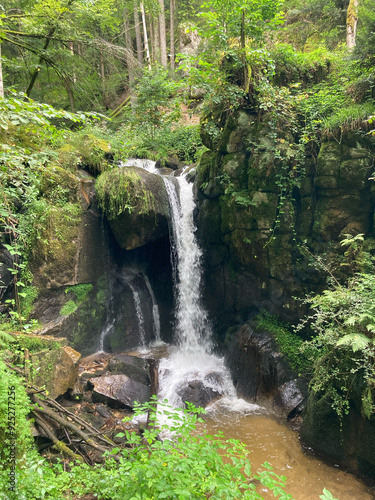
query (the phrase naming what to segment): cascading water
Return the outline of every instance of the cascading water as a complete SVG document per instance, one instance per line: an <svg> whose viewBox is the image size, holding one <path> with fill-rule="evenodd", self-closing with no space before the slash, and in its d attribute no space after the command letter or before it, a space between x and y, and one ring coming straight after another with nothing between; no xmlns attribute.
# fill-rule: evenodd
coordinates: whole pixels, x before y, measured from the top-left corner
<svg viewBox="0 0 375 500"><path fill-rule="evenodd" d="M202 274L201 263L202 253L197 242L195 235L196 228L194 223L193 212L195 205L191 186L183 175L177 178L179 190L179 198L177 193L175 183L169 177L163 177L169 198L173 228L171 232L173 237L171 254L174 273L176 297L176 326L175 331L179 348L168 358L161 360L159 371L159 399L166 399L174 406L182 406L184 390L193 382L201 387L232 399L236 397L234 388L229 374L222 359L213 354L212 332L207 313L202 304L200 291ZM249 405L253 410L257 405Z"/></svg>
<svg viewBox="0 0 375 500"><path fill-rule="evenodd" d="M223 396L221 400L224 404L228 402L232 409L239 409L252 412L260 407L238 399L229 373L222 358L217 357L213 353L212 331L207 312L202 305L200 289L202 276L201 263L202 254L195 236L196 227L194 223L193 214L195 204L193 195L192 184L188 183L184 175L177 177L163 176L169 200L171 215L170 240L171 246L171 256L175 293L175 316L176 320L175 333L178 346L168 358L164 358L160 361L159 370L159 400L167 399L172 406L179 407L184 406L184 391L191 384ZM159 174L154 162L147 160L130 160L122 166L137 166L145 169L152 173Z"/></svg>
<svg viewBox="0 0 375 500"><path fill-rule="evenodd" d="M156 301L155 295L152 288L150 281L147 275L143 275L147 289L150 295L152 303L153 328L154 337L155 339L154 344L161 344L161 334L160 319L159 308Z"/></svg>
<svg viewBox="0 0 375 500"><path fill-rule="evenodd" d="M145 347L146 332L145 331L145 322L143 313L141 305L141 302L139 294L134 285L130 282L128 284L132 292L138 322L138 326L140 341L140 345L141 347Z"/></svg>

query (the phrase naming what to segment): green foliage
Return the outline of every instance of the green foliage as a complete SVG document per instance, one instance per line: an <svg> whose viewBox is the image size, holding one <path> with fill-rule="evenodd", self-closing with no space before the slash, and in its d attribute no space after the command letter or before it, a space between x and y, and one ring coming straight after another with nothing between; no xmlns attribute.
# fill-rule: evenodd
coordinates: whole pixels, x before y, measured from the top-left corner
<svg viewBox="0 0 375 500"><path fill-rule="evenodd" d="M347 413L353 403L360 409L364 417L369 418L375 413L375 344L374 340L375 326L375 291L373 274L357 273L354 277L350 278L345 286L336 282L331 289L326 290L321 294L306 299L306 303L310 305L312 312L308 319L301 323L300 327L305 326L307 320L314 335L313 339L302 346L302 352L310 351L315 359L313 376L310 386L312 391L318 394L324 392L330 397L332 406L340 417Z"/></svg>
<svg viewBox="0 0 375 500"><path fill-rule="evenodd" d="M75 312L76 311L78 306L77 305L73 300L70 300L61 308L59 313L61 317L62 316L67 316Z"/></svg>
<svg viewBox="0 0 375 500"><path fill-rule="evenodd" d="M83 302L86 298L88 294L92 291L93 287L94 286L90 283L82 283L77 285L71 286L66 288L65 293L70 294L68 293L73 293L75 296L78 302L79 303Z"/></svg>
<svg viewBox="0 0 375 500"><path fill-rule="evenodd" d="M303 374L310 373L312 368L311 358L305 353L301 355L300 351L303 341L300 336L293 332L291 325L281 322L276 316L271 314L264 310L262 310L256 319L257 327L265 330L272 334L276 341L278 346L293 370L299 374Z"/></svg>
<svg viewBox="0 0 375 500"><path fill-rule="evenodd" d="M105 172L97 179L96 186L97 197L99 206L104 212L109 219L114 218L126 211L130 213L137 207L141 213L149 208L153 202L153 194L145 188L141 178L135 171L128 169L114 169L110 171Z"/></svg>
<svg viewBox="0 0 375 500"><path fill-rule="evenodd" d="M1 356L0 361L0 378L1 382L0 389L0 455L1 459L0 470L0 477L7 470L10 464L8 461L10 457L11 444L15 439L16 443L16 462L21 463L24 458L26 452L31 448L32 442L30 424L26 418L29 412L30 403L23 384L19 377L12 370L8 369ZM13 426L13 420L8 421L8 415L11 417L10 409L15 410L15 422ZM8 486L2 491L7 491ZM8 402L12 403L8 407Z"/></svg>
<svg viewBox="0 0 375 500"><path fill-rule="evenodd" d="M197 415L203 411L190 406L189 411L173 409L164 403L158 405L158 412L162 411L166 424L159 424L155 401L136 407L136 415L149 411L149 426L144 430L142 435L127 431L118 436L126 437L128 445L122 449L117 448L113 452L120 456L118 463L109 455L102 464L91 467L86 464L71 465L69 473L61 464L50 467L41 459L37 459L35 455L29 454L25 467L20 467L17 471L18 484L17 489L17 500L26 499L62 499L68 493L70 497L81 497L87 494L96 495L100 498L110 498L114 500L149 499L153 498L184 499L203 499L207 498L226 499L248 498L261 500L260 488L272 491L273 495L281 500L291 500L292 496L284 492L285 478L276 475L269 464L264 464L264 470L254 473L248 460L245 446L236 440L225 440L221 432L214 436L197 435L196 424L201 421ZM172 438L161 440L159 436L163 429L172 432ZM9 500L16 498L10 494Z"/></svg>
<svg viewBox="0 0 375 500"><path fill-rule="evenodd" d="M136 132L141 131L148 137L153 140L157 129L176 121L180 116L180 105L181 99L177 94L180 84L171 79L165 69L160 67L156 67L151 70L145 69L141 78L138 82L136 88L137 101L134 115L131 116L131 121Z"/></svg>
<svg viewBox="0 0 375 500"><path fill-rule="evenodd" d="M370 0L363 0L359 3L357 37L357 42L355 50L355 56L359 58L364 67L373 67L375 63L375 14L372 1Z"/></svg>
<svg viewBox="0 0 375 500"><path fill-rule="evenodd" d="M321 495L318 497L322 500L339 500L335 498L334 498L332 494L325 488L323 490L323 495Z"/></svg>

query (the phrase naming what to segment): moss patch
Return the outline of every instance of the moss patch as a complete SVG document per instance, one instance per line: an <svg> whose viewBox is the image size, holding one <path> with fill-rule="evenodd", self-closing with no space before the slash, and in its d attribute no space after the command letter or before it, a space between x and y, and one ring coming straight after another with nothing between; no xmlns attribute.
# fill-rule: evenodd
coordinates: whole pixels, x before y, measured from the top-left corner
<svg viewBox="0 0 375 500"><path fill-rule="evenodd" d="M102 174L98 179L96 183L96 187L98 203L106 215L108 219L114 219L124 212L132 213L135 209L140 214L149 212L153 205L153 195L144 185L141 177L138 173L131 169L118 169L109 171Z"/></svg>

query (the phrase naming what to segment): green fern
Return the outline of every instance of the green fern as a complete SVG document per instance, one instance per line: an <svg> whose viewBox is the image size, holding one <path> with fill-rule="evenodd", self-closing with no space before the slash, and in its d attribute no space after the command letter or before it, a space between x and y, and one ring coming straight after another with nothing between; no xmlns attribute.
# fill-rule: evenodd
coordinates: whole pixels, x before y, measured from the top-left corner
<svg viewBox="0 0 375 500"><path fill-rule="evenodd" d="M359 333L351 333L346 335L337 341L336 345L337 347L342 346L350 346L354 352L356 352L364 349L368 346L371 341L366 335Z"/></svg>
<svg viewBox="0 0 375 500"><path fill-rule="evenodd" d="M8 333L0 330L0 348L3 348L1 349L8 347L9 344L16 341L15 340L14 337Z"/></svg>

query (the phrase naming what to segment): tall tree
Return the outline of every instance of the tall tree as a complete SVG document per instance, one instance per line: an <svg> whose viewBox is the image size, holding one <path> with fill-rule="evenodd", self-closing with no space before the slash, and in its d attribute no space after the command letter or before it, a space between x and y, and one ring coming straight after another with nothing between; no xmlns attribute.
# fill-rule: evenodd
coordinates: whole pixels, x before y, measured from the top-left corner
<svg viewBox="0 0 375 500"><path fill-rule="evenodd" d="M164 0L158 0L160 12L159 10L159 18L160 40L161 63L164 68L167 68L168 64L167 48L166 37L166 28L165 15Z"/></svg>
<svg viewBox="0 0 375 500"><path fill-rule="evenodd" d="M143 29L144 35L144 42L146 55L146 59L148 64L149 69L151 70L151 63L149 47L148 37L146 19L144 6L143 2L141 2L140 7L141 12Z"/></svg>
<svg viewBox="0 0 375 500"><path fill-rule="evenodd" d="M139 63L143 65L143 50L142 43L141 28L141 24L139 18L139 8L136 2L134 2L134 25L136 37L137 58Z"/></svg>
<svg viewBox="0 0 375 500"><path fill-rule="evenodd" d="M175 13L176 9L175 0L170 0L170 65L172 70L176 69L175 68Z"/></svg>

